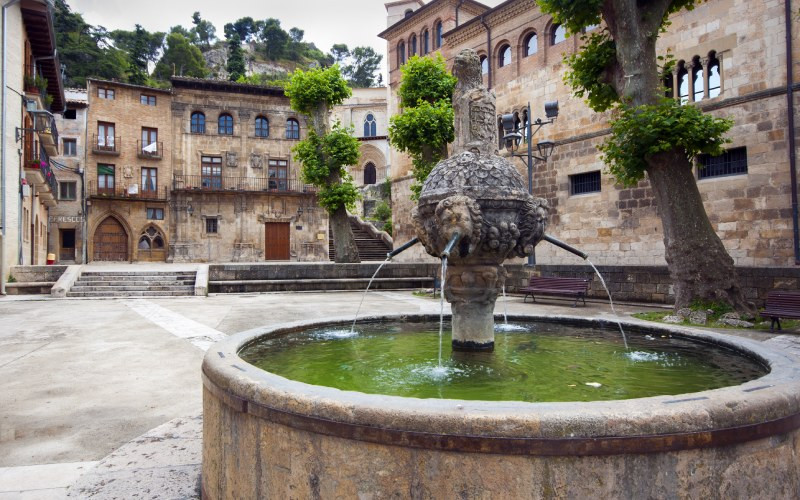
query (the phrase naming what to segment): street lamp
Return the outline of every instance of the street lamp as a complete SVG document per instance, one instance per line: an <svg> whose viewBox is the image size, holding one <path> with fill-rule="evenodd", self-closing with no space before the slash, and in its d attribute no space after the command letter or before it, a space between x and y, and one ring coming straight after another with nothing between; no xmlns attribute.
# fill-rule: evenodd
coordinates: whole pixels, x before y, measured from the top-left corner
<svg viewBox="0 0 800 500"><path fill-rule="evenodd" d="M537 147L538 156L533 154L532 138L544 125L552 124L558 116L559 110L558 101L545 102L544 108L546 120L538 118L531 123L531 110L529 102L526 111L526 122L517 127L514 114L502 114L501 121L504 132L503 141L506 148L510 153L512 157L519 157L524 161L528 171L528 185L529 193L533 194L533 159L538 160L546 163L548 158L554 153L555 143L550 140L543 140L538 142ZM523 137L527 140L527 153L523 154L516 152ZM528 257L528 266L535 266L535 252ZM522 131L526 132L524 137Z"/></svg>

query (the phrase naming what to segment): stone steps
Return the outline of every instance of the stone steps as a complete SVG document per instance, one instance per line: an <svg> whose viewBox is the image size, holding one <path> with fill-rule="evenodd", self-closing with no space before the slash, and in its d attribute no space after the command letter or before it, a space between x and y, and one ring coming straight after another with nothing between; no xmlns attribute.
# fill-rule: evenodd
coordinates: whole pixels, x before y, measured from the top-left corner
<svg viewBox="0 0 800 500"><path fill-rule="evenodd" d="M196 276L196 272L179 271L88 271L83 273L67 293L67 297L148 297L171 296L193 296Z"/></svg>

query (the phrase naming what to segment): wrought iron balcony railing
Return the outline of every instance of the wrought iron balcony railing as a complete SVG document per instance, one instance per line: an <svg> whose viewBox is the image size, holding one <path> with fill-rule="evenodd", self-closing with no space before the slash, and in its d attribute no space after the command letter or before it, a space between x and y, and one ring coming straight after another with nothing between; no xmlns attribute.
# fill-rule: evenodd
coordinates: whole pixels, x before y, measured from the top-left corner
<svg viewBox="0 0 800 500"><path fill-rule="evenodd" d="M168 190L166 186L157 187L153 190L149 189L142 189L143 186L136 184L116 184L108 185L109 181L106 178L105 185L100 186L97 181L88 181L88 195L92 198L101 198L132 200L155 201L166 201L168 198Z"/></svg>
<svg viewBox="0 0 800 500"><path fill-rule="evenodd" d="M142 143L141 141L137 141L136 145L137 149L137 157L144 159L148 159L161 160L163 157L163 142L155 142L150 144Z"/></svg>
<svg viewBox="0 0 800 500"><path fill-rule="evenodd" d="M91 144L92 152L95 154L118 155L120 154L121 142L121 136L99 136L95 134L93 137Z"/></svg>
<svg viewBox="0 0 800 500"><path fill-rule="evenodd" d="M298 193L314 193L318 190L314 186L304 183L298 179L281 178L229 177L207 175L192 175L174 174L173 190L231 191L246 192L275 192Z"/></svg>

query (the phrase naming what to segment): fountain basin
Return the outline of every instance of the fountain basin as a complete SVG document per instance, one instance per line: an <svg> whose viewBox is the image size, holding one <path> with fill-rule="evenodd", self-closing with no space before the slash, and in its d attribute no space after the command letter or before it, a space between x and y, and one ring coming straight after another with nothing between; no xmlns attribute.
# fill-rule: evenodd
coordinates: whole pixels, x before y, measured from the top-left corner
<svg viewBox="0 0 800 500"><path fill-rule="evenodd" d="M305 384L274 375L247 364L238 355L241 348L262 336L319 326L319 322L302 322L236 335L211 347L203 363L204 400L203 487L204 498L310 497L490 497L494 498L583 497L745 497L795 498L800 488L800 371L790 357L754 341L685 328L625 323L627 331L657 335L668 333L738 350L770 367L769 374L741 385L682 395L587 403L528 403L419 399L365 394ZM558 320L590 326L606 322L566 316ZM394 321L432 319L406 315L381 317ZM524 319L554 321L552 317L530 316Z"/></svg>

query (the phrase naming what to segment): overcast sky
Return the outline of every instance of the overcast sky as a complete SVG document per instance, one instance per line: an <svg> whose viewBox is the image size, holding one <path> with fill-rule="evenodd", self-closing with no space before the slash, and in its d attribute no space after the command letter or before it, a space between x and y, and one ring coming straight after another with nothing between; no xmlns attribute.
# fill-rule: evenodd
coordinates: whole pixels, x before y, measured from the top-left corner
<svg viewBox="0 0 800 500"><path fill-rule="evenodd" d="M180 24L188 28L192 28L191 17L193 12L200 11L202 17L209 20L215 25L218 37L224 38L223 25L249 15L257 20L273 17L279 19L284 30L296 27L305 31L305 40L313 43L324 52L328 52L334 43L345 43L351 48L357 46L370 46L384 56L383 66L384 82L386 81L386 42L375 36L386 28L385 0L232 0L208 2L180 0L66 0L73 10L82 13L89 24L104 26L108 30L121 29L132 30L137 22L149 31L166 31L172 26ZM489 6L497 6L503 0L489 0L481 2Z"/></svg>

